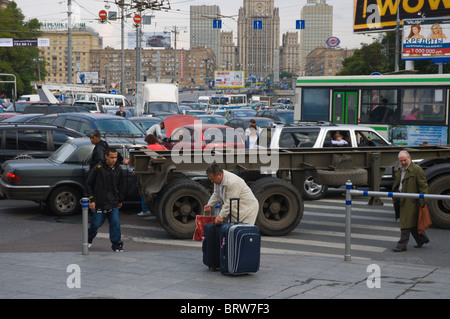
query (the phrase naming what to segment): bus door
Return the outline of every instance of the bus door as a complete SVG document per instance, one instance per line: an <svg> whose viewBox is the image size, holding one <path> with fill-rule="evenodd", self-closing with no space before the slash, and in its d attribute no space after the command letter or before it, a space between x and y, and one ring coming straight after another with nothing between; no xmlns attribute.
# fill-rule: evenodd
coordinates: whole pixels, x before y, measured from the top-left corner
<svg viewBox="0 0 450 319"><path fill-rule="evenodd" d="M332 108L333 106L332 115L333 115L332 122L336 124L357 124L357 115L358 95L358 91L333 90L333 101Z"/></svg>

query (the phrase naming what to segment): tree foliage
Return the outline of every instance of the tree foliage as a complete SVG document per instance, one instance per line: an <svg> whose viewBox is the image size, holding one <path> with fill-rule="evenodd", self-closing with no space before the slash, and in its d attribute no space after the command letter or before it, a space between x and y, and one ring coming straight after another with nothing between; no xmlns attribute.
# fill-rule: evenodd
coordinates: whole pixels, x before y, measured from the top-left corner
<svg viewBox="0 0 450 319"><path fill-rule="evenodd" d="M343 61L343 68L337 75L368 75L374 72L379 72L383 74L389 73L395 71L395 32L387 32L381 41L376 41L370 44L362 43L361 48L356 50L353 56L348 58ZM422 60L420 61L414 61L414 69L418 71L417 74L429 74L438 73L438 66L429 60ZM405 70L405 62L399 58L399 70ZM450 73L450 65L444 65L444 73Z"/></svg>
<svg viewBox="0 0 450 319"><path fill-rule="evenodd" d="M15 74L17 82L17 96L24 94L31 93L32 89L29 82L38 80L38 74L37 63L32 60L40 56L38 47L0 47L0 73ZM40 22L36 19L32 19L28 21L24 21L25 17L15 2L10 2L6 9L0 9L0 38L30 39L34 39L39 37ZM14 87L13 84L0 84L0 92L11 96ZM41 72L41 77L45 77L45 64L40 62ZM1 80L11 80L3 77Z"/></svg>

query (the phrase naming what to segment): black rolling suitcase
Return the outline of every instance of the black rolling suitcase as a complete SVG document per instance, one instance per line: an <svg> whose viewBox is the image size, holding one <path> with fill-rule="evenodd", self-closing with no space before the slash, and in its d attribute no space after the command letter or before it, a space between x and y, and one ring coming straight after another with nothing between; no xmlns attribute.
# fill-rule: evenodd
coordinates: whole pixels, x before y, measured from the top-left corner
<svg viewBox="0 0 450 319"><path fill-rule="evenodd" d="M231 211L233 201L237 201L237 222L224 224L220 229L220 269L223 274L234 274L232 275L252 273L259 271L260 259L260 255L261 237L259 229L257 226L241 223L239 223L239 198L232 198L230 201L230 209Z"/></svg>
<svg viewBox="0 0 450 319"><path fill-rule="evenodd" d="M220 266L220 230L222 225L217 224L213 223L209 223L204 226L204 238L202 243L203 259L203 263L208 266L210 270L215 271L219 270Z"/></svg>

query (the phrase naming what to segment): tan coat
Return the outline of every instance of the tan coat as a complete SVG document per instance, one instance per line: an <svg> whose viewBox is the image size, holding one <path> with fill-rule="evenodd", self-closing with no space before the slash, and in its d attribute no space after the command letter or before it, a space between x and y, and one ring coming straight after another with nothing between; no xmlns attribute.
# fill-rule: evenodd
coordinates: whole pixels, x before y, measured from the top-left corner
<svg viewBox="0 0 450 319"><path fill-rule="evenodd" d="M214 191L207 205L208 205L214 208L219 202L222 202L221 210L219 215L223 218L228 217L230 213L230 198L240 198L239 215L240 222L251 224L255 223L259 209L259 203L251 190L243 179L233 173L223 170L222 193L223 203L221 199L219 185L214 184ZM233 201L232 217L231 221L235 223L237 216L237 203Z"/></svg>

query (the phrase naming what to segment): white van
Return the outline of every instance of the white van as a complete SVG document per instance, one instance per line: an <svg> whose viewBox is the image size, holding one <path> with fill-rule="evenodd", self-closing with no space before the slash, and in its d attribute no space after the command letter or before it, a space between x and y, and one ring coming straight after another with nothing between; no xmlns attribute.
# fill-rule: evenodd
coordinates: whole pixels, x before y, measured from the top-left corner
<svg viewBox="0 0 450 319"><path fill-rule="evenodd" d="M92 100L97 101L101 103L105 109L109 107L117 107L121 105L126 106L132 106L128 100L123 95L113 94L100 93L96 93L92 95Z"/></svg>
<svg viewBox="0 0 450 319"><path fill-rule="evenodd" d="M198 99L198 101L196 102L204 104L209 104L210 100L210 96L199 96Z"/></svg>
<svg viewBox="0 0 450 319"><path fill-rule="evenodd" d="M154 115L158 113L171 113L178 114L180 113L178 105L179 99L179 91L177 85L172 84L168 83L147 83L143 85L142 91L143 91L141 104L143 108L143 114L150 115Z"/></svg>
<svg viewBox="0 0 450 319"><path fill-rule="evenodd" d="M22 95L19 99L18 101L28 101L39 102L40 100L40 96L36 94L32 94L34 95Z"/></svg>

